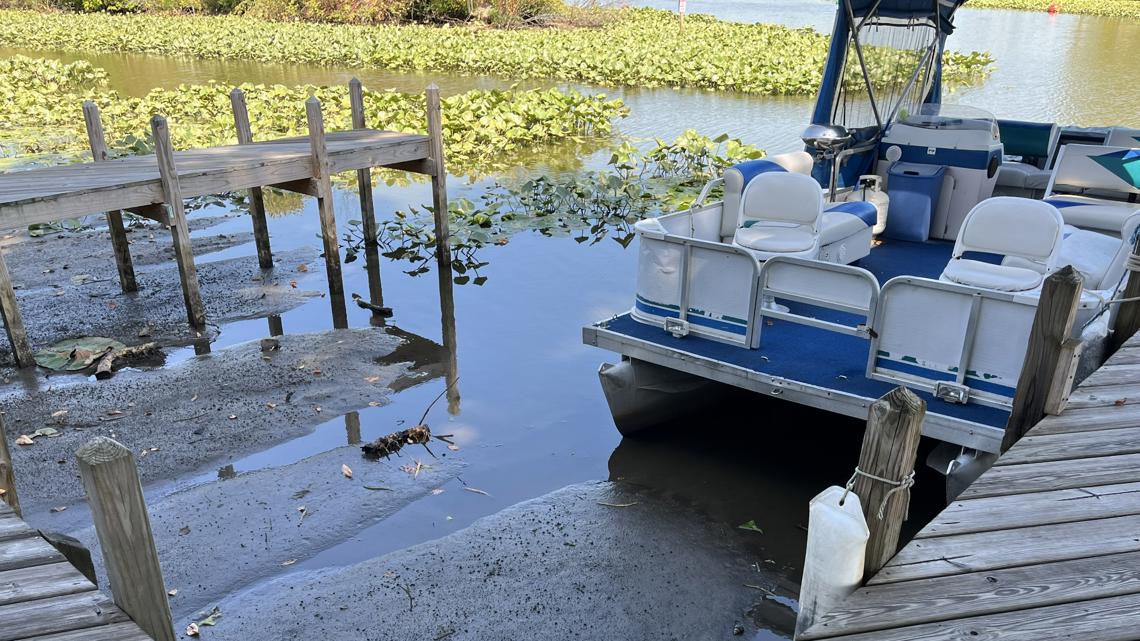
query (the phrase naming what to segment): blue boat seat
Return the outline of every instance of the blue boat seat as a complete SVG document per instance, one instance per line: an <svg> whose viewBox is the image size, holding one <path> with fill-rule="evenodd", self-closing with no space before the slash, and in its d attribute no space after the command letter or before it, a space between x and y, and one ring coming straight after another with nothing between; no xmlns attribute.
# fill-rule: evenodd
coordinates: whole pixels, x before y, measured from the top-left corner
<svg viewBox="0 0 1140 641"><path fill-rule="evenodd" d="M996 197L982 201L966 215L956 241L952 256L941 276L942 280L980 288L1014 292L1030 291L1040 287L1045 275L1054 270L1061 248L1064 224L1060 212L1054 207L1042 201L1012 197ZM1005 260L1000 265L964 257L970 253L993 254L1016 259L1016 263Z"/></svg>

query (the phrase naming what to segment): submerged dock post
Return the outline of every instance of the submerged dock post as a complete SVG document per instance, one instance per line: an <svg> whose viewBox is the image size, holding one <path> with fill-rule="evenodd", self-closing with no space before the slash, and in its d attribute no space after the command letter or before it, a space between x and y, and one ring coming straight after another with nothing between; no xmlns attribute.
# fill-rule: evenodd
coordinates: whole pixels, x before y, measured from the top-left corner
<svg viewBox="0 0 1140 641"><path fill-rule="evenodd" d="M321 102L315 97L310 97L306 102L306 112L313 166L313 184L317 198L333 322L334 328L341 329L348 327L335 215L332 199L332 191L326 139Z"/></svg>
<svg viewBox="0 0 1140 641"><path fill-rule="evenodd" d="M205 310L201 299L199 282L197 275L177 170L175 164L167 120L162 115L155 115L151 121L157 164L169 217L169 223L172 235L175 256L178 267L188 320L192 327L199 328L205 326Z"/></svg>
<svg viewBox="0 0 1140 641"><path fill-rule="evenodd" d="M107 211L106 217L116 261L122 292L136 292L138 288L123 219L122 211ZM108 160L108 156L104 130L98 106L92 101L84 101L83 109L86 131L94 163Z"/></svg>
<svg viewBox="0 0 1140 641"><path fill-rule="evenodd" d="M3 253L0 249L0 313L3 317L6 332L17 366L22 368L35 365L34 355L27 337L26 330L18 306L16 296L9 271L3 257Z"/></svg>
<svg viewBox="0 0 1140 641"><path fill-rule="evenodd" d="M3 419L0 416L0 500L6 503L13 509L17 516L21 516L21 511L17 493L13 466Z"/></svg>
<svg viewBox="0 0 1140 641"><path fill-rule="evenodd" d="M259 264L262 269L269 269L273 267L273 263L262 188L253 186L248 192L250 214ZM236 133L239 144L245 145L253 143L252 131L244 92L239 88L234 88L230 95L231 105L234 117Z"/></svg>
<svg viewBox="0 0 1140 641"><path fill-rule="evenodd" d="M910 501L909 488L913 483L913 475L926 407L926 402L904 387L896 387L871 405L852 490L859 496L870 534L867 544L864 571L864 579L873 575L897 553L902 522L906 519Z"/></svg>
<svg viewBox="0 0 1140 641"><path fill-rule="evenodd" d="M1067 379L1074 357L1070 338L1076 318L1082 287L1082 278L1072 266L1068 265L1052 274L1045 279L1034 318L1022 367L1015 392L1011 414L1007 423L1001 448L1003 453L1007 450L1044 416L1051 399L1057 396L1055 380L1060 376Z"/></svg>
<svg viewBox="0 0 1140 641"><path fill-rule="evenodd" d="M96 437L80 448L76 454L114 601L125 612L155 641L176 641L165 585L134 457L130 450L110 438Z"/></svg>
<svg viewBox="0 0 1140 641"><path fill-rule="evenodd" d="M382 284L379 259L378 234L372 188L370 167L357 170L357 180L361 211L362 231L364 238L366 269L368 277L370 303L373 305L373 315L378 316L377 308L384 307ZM349 89L353 129L367 129L362 84L355 76L349 83Z"/></svg>

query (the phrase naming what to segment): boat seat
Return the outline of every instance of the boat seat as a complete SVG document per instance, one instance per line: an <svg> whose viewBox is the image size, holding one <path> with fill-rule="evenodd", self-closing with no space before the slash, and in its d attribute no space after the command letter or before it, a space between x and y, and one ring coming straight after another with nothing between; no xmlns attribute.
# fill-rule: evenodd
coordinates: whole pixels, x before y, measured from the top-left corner
<svg viewBox="0 0 1140 641"><path fill-rule="evenodd" d="M1051 176L1050 163L1059 143L1060 129L1055 123L1045 123L999 120L998 125L1003 148L1003 161L998 170L996 186L1024 190L1042 191L1047 188Z"/></svg>
<svg viewBox="0 0 1140 641"><path fill-rule="evenodd" d="M941 275L941 280L987 289L1016 292L1033 290L1040 286L1045 275L1054 270L1061 246L1064 222L1056 208L1042 201L1012 197L995 197L983 201L974 207L965 217L954 248L952 257ZM1003 256L1002 265L964 257L973 253Z"/></svg>
<svg viewBox="0 0 1140 641"><path fill-rule="evenodd" d="M733 236L733 244L748 250L760 261L779 255L813 259L818 258L823 211L823 195L819 184L811 176L784 171L769 171L755 176L744 187L741 197L739 225Z"/></svg>
<svg viewBox="0 0 1140 641"><path fill-rule="evenodd" d="M1105 141L1105 146L1135 148L1140 147L1140 129L1129 128L1125 127L1114 127L1110 129Z"/></svg>
<svg viewBox="0 0 1140 641"><path fill-rule="evenodd" d="M821 245L828 245L856 235L873 226L878 213L876 207L870 202L857 201L841 203L830 203L826 205L822 218L821 233Z"/></svg>
<svg viewBox="0 0 1140 641"><path fill-rule="evenodd" d="M1114 233L1119 233L1124 221L1140 210L1140 202L1132 203L1125 201L1117 201L1076 194L1054 194L1044 200L1058 208L1067 224L1077 227Z"/></svg>

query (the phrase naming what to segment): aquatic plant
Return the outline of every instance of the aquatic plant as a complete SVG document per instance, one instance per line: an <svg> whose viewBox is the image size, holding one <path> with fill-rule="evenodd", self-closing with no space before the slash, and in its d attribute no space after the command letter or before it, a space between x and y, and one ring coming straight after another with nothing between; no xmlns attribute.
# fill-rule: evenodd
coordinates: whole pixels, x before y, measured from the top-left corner
<svg viewBox="0 0 1140 641"><path fill-rule="evenodd" d="M764 156L764 151L723 134L712 139L689 130L670 143L658 139L644 151L627 140L614 151L603 170L575 173L559 179L542 175L515 181L494 182L477 200L455 198L449 204L452 263L455 284L483 284L488 279L478 271L489 264L478 251L488 245L506 245L514 234L532 230L545 236L572 237L577 243L596 244L609 238L626 248L635 237L632 225L644 217L689 206L706 182L737 162ZM430 207L397 211L391 220L381 223L377 239L386 257L409 263L408 275L426 274L434 263L434 224ZM352 221L342 240L347 262L354 261L363 248L364 241L360 221Z"/></svg>
<svg viewBox="0 0 1140 641"><path fill-rule="evenodd" d="M1132 18L1140 18L1140 0L972 0L967 6L971 8L982 8L1005 9L1045 12L1054 4L1060 13L1095 15L1109 17Z"/></svg>
<svg viewBox="0 0 1140 641"><path fill-rule="evenodd" d="M149 118L158 112L170 119L173 144L182 148L236 143L229 98L230 86L213 83L155 90L143 98L127 97L106 89L106 72L82 61L65 65L57 61L16 57L0 61L0 146L5 155L46 153L79 155L88 149L82 116L82 101L90 99L100 105L111 149L117 154L148 153ZM444 145L449 168L458 173L483 172L511 164L513 155L536 145L554 142L579 142L586 138L609 136L613 120L628 113L621 102L598 95L552 90L472 91L443 98ZM306 134L304 102L311 95L316 95L324 106L326 126L331 130L351 128L347 87L244 85L255 139ZM377 128L411 132L426 131L423 95L366 91L365 106L367 121Z"/></svg>
<svg viewBox="0 0 1140 641"><path fill-rule="evenodd" d="M391 25L363 26L268 21L238 16L188 16L37 13L14 11L0 11L0 40L9 46L58 50L138 53L293 64L298 63L486 75L515 79L546 78L612 86L675 86L770 95L811 95L817 89L828 46L828 37L809 28L793 29L778 25L724 22L702 15L690 16L682 34L672 13L648 9L623 9L618 18L598 28L493 29L468 26ZM949 84L974 82L984 77L993 63L988 54L946 52L944 78Z"/></svg>

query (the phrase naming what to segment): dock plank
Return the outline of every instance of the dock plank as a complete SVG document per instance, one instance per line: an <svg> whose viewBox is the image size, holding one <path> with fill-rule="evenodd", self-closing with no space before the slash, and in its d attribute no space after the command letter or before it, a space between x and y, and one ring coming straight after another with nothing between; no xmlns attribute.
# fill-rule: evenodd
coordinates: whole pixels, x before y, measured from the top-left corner
<svg viewBox="0 0 1140 641"><path fill-rule="evenodd" d="M1140 515L1132 515L1072 523L1067 523L939 537L915 539L902 550L867 583L873 585L1037 564L1042 564L1109 554L1140 551Z"/></svg>
<svg viewBox="0 0 1140 641"><path fill-rule="evenodd" d="M23 641L152 641L151 637L147 635L133 623L118 623L91 628L87 628L43 636L33 637Z"/></svg>
<svg viewBox="0 0 1140 641"><path fill-rule="evenodd" d="M1140 480L1140 454L1122 455L1014 465L996 466L989 470L961 494L960 498L967 499L998 496L1126 483Z"/></svg>
<svg viewBox="0 0 1140 641"><path fill-rule="evenodd" d="M1134 407L1113 405L1106 407L1084 408L1083 409L1066 407L1062 414L1055 416L1047 416L1032 429L1029 434L1035 436L1081 432L1091 432L1136 427L1140 422Z"/></svg>
<svg viewBox="0 0 1140 641"><path fill-rule="evenodd" d="M1118 407L1130 404L1140 404L1140 384L1124 384L1118 385L1085 388L1082 386L1072 393L1066 407L1074 409L1097 407Z"/></svg>
<svg viewBox="0 0 1140 641"><path fill-rule="evenodd" d="M938 515L916 535L915 539L1000 530L1042 525L1083 521L1092 519L1140 514L1140 482L1111 485L1094 486L1028 494L999 496L955 501Z"/></svg>
<svg viewBox="0 0 1140 641"><path fill-rule="evenodd" d="M1131 594L1122 596L1049 606L905 627L828 638L842 639L848 641L1055 641L1065 639L1087 641L1136 641L1140 616L1140 595Z"/></svg>
<svg viewBox="0 0 1140 641"><path fill-rule="evenodd" d="M0 606L0 641L12 641L128 621L127 617L109 598L97 590Z"/></svg>
<svg viewBox="0 0 1140 641"><path fill-rule="evenodd" d="M1020 440L1017 448L1011 449L994 464L999 466L1049 462L1083 458L1091 458L1140 453L1140 426L1116 429L1107 434L1102 431L1064 434L1051 434L1039 435L1031 433Z"/></svg>
<svg viewBox="0 0 1140 641"><path fill-rule="evenodd" d="M844 604L821 617L813 627L800 636L803 640L827 637L834 628L850 634L944 621L964 617L979 616L1086 600L1140 593L1140 553L1135 552L1087 559L1077 559L1050 565L1038 565L937 578L917 583L909 582L863 587Z"/></svg>
<svg viewBox="0 0 1140 641"><path fill-rule="evenodd" d="M41 565L0 572L0 606L14 603L95 590L95 586L73 566L65 561L45 565Z"/></svg>
<svg viewBox="0 0 1140 641"><path fill-rule="evenodd" d="M23 538L36 535L36 531L28 526L11 511L0 515L0 541L4 541L19 538Z"/></svg>
<svg viewBox="0 0 1140 641"><path fill-rule="evenodd" d="M0 545L0 572L58 562L64 559L63 555L43 539L37 536L7 541Z"/></svg>

